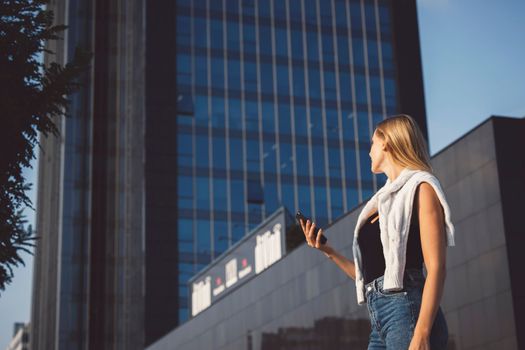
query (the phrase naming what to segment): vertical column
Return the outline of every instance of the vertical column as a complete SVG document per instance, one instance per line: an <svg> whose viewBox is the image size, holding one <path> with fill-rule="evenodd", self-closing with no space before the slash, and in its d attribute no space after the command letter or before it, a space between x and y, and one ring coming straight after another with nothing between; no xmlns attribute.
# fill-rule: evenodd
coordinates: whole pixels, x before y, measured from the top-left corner
<svg viewBox="0 0 525 350"><path fill-rule="evenodd" d="M312 212L312 207L314 204L311 196L314 191L312 187L313 183L310 160L311 150L309 146L308 132L309 122L306 94L307 87L306 76L306 57L304 43L304 17L302 7L302 1L290 1L288 4L288 15L287 19L289 38L289 64L291 77L290 84L293 90L292 101L293 112L294 154L295 167L296 171L295 178L296 180L297 206L301 211L310 216Z"/></svg>
<svg viewBox="0 0 525 350"><path fill-rule="evenodd" d="M271 2L264 0L256 2L256 10L258 61L258 89L260 121L259 128L262 136L261 147L261 152L262 180L264 195L264 211L266 216L271 215L280 206L277 187L280 186L277 176L278 170L276 162L277 157L276 146L276 140L278 136L275 131L276 127L274 113L275 103L273 67L274 52L272 42L272 21Z"/></svg>
<svg viewBox="0 0 525 350"><path fill-rule="evenodd" d="M229 166L227 170L230 180L230 189L229 193L231 209L230 210L232 237L232 242L238 241L245 233L247 229L246 223L246 219L245 164L245 157L243 122L241 103L242 92L241 85L241 75L243 71L241 64L241 45L242 37L240 32L241 24L239 12L241 8L238 1L225 1L226 14L227 50L227 71L228 97L226 104L228 109L227 116L227 121L229 152L228 154L229 162Z"/></svg>
<svg viewBox="0 0 525 350"><path fill-rule="evenodd" d="M378 1L374 0L374 5L376 21L376 30L377 34L376 38L377 42L378 57L379 73L380 92L381 106L381 114L383 121L387 116L387 112L385 98L384 70L383 63L383 59L382 40L383 40L381 32L381 19L380 17Z"/></svg>
<svg viewBox="0 0 525 350"><path fill-rule="evenodd" d="M366 114L364 118L367 122L363 123L361 119L363 119L362 109L367 108L366 84L364 74L364 65L363 40L356 35L362 31L360 3L354 2L348 3L349 19L349 37L351 37L351 55L352 77L353 110L354 136L356 153L357 175L359 202L361 202L365 199L363 195L366 187L365 181L367 177L363 175L371 170L366 167L367 157L366 153L362 151L361 139L363 134L369 135L369 127Z"/></svg>
<svg viewBox="0 0 525 350"><path fill-rule="evenodd" d="M276 50L275 17L274 4L274 0L270 0L271 32L272 58L273 93L274 113L274 123L276 140L275 141L276 167L276 177L278 200L282 206L284 204L282 186L281 163L281 147L279 121L278 96L277 81L277 73Z"/></svg>
<svg viewBox="0 0 525 350"><path fill-rule="evenodd" d="M346 207L350 210L360 203L361 193L360 170L360 164L358 160L358 151L359 147L357 131L357 108L355 88L355 84L354 63L352 45L352 26L350 14L350 6L348 2L344 1L336 1L336 7L335 16L337 24L337 48L338 52L337 57L339 69L338 71L340 83L339 86L339 91L341 98L341 106L342 110L341 114L342 130L344 142L344 167L345 171L344 175L346 190Z"/></svg>
<svg viewBox="0 0 525 350"><path fill-rule="evenodd" d="M364 78L366 89L366 106L367 112L360 115L359 121L363 126L359 128L360 136L360 142L367 148L362 151L362 161L367 165L367 169L363 169L363 178L372 180L372 183L367 185L365 189L365 198L370 196L377 190L377 183L375 175L371 173L371 168L370 170L371 163L370 158L365 155L365 153L370 146L370 141L372 137L373 128L372 121L372 102L370 84L370 75L368 47L368 35L367 37L368 21L365 9L366 7L365 0L360 0L361 14L362 46L363 52L364 74ZM370 189L370 184L372 188Z"/></svg>
<svg viewBox="0 0 525 350"><path fill-rule="evenodd" d="M259 154L259 171L260 177L256 188L261 188L262 202L260 203L261 219L262 220L266 217L265 206L265 201L263 185L265 183L264 162L264 149L263 126L262 100L261 73L260 43L259 39L260 35L259 30L258 1L254 0L255 39L255 44L256 66L257 72L256 76L257 80L257 107Z"/></svg>
<svg viewBox="0 0 525 350"><path fill-rule="evenodd" d="M329 152L327 128L326 100L324 75L325 71L323 52L323 38L322 34L321 9L319 0L316 0L315 6L316 6L317 25L318 49L319 68L320 78L320 89L321 111L321 130L323 146L324 159L325 181L327 216L328 222L331 222L332 218L332 212L331 197L330 184L331 182L329 164ZM323 222L319 222L321 218L316 218L320 225L327 224Z"/></svg>
<svg viewBox="0 0 525 350"><path fill-rule="evenodd" d="M309 57L307 47L308 39L305 6L305 0L301 0L301 9L303 48L304 74L305 74L305 90L306 112L306 131L308 150L308 172L311 206L311 216L312 218L316 217L316 212L317 203L316 203L314 171L313 149L311 121L310 93L309 78Z"/></svg>
<svg viewBox="0 0 525 350"><path fill-rule="evenodd" d="M339 60L339 54L338 37L339 29L343 27L339 25L337 18L338 14L336 10L335 1L331 1L332 21L332 30L334 53L335 82L336 90L337 118L337 128L339 145L340 157L341 182L342 204L342 210L345 214L348 210L347 182L346 175L345 152L352 152L352 149L345 150L345 142L343 130L343 114L342 109L341 78L340 72L342 65ZM347 60L343 60L344 64L347 64ZM346 24L346 23L343 16L343 23ZM342 12L343 15L346 12Z"/></svg>
<svg viewBox="0 0 525 350"><path fill-rule="evenodd" d="M175 180L177 176L177 139L174 135L177 129L175 114L178 108L177 97L176 6L176 2L162 3L152 1L146 3L146 62L145 66L146 82L145 173L146 198L145 203L145 228L146 232L145 253L146 257L145 272L145 328L146 346L176 326L178 322L179 294L178 257L177 212L178 195ZM97 327L104 327L100 320L92 319ZM97 40L107 34L96 35ZM105 339L98 337L89 337L93 339ZM96 349L103 348L94 344ZM100 1L101 5L108 2ZM107 203L107 197L102 200Z"/></svg>
<svg viewBox="0 0 525 350"><path fill-rule="evenodd" d="M108 225L108 192L110 185L107 174L108 168L107 160L108 152L108 126L109 122L108 114L109 108L108 104L109 94L108 86L109 74L109 55L110 37L108 16L110 12L110 4L102 1L95 1L95 45L94 68L95 72L94 76L93 117L93 143L92 174L93 184L91 210L93 214L91 235L89 244L90 248L89 311L89 349L106 348L108 336L106 326L110 325L109 314L105 312L105 295L108 290L108 271L110 267L106 258L107 252L111 250L110 243L106 238L110 225ZM58 327L57 332L58 338L60 338L60 330Z"/></svg>
<svg viewBox="0 0 525 350"><path fill-rule="evenodd" d="M238 10L239 14L240 61L240 76L241 98L241 120L243 159L242 157L243 171L243 186L245 195L244 208L244 227L247 232L249 229L249 208L247 199L248 193L248 176L247 162L246 129L246 124L245 117L246 119L245 92L245 75L244 58L245 54L244 51L243 12L242 1L239 1Z"/></svg>
<svg viewBox="0 0 525 350"><path fill-rule="evenodd" d="M233 238L232 209L231 186L231 164L230 149L231 145L230 138L230 127L229 104L229 81L228 58L228 29L227 10L226 1L222 1L222 11L223 31L222 31L224 47L223 53L224 85L224 102L225 124L225 132L226 172L226 205L228 245L230 247L233 243Z"/></svg>
<svg viewBox="0 0 525 350"><path fill-rule="evenodd" d="M289 1L285 1L286 21L287 26L286 31L287 52L288 74L289 96L290 112L291 136L292 160L291 159L293 188L293 200L294 206L288 209L294 213L298 208L298 191L297 174L298 170L297 165L296 142L295 110L294 105L294 96L292 54L291 34L290 21L291 21Z"/></svg>
<svg viewBox="0 0 525 350"><path fill-rule="evenodd" d="M254 0L242 1L242 28L243 38L242 42L243 64L243 99L245 135L246 159L247 223L250 230L260 223L262 219L261 211L263 200L261 186L261 163L260 159L261 155L260 149L261 145L260 140L261 136L259 127L260 123L260 117L258 85L257 38Z"/></svg>
<svg viewBox="0 0 525 350"><path fill-rule="evenodd" d="M195 27L195 9L192 2L190 2L190 37L188 42L190 49L191 74L190 78L191 94L191 101L193 108L193 113L191 122L192 148L194 156L191 162L192 191L193 195L192 208L192 214L191 216L192 222L190 226L192 231L193 245L193 260L194 264L193 269L194 273L200 270L199 265L199 240L197 220L197 205L198 201L197 197L197 159L198 155L197 150L197 138L196 115L196 97L197 93L196 88L196 68L195 38L196 34Z"/></svg>
<svg viewBox="0 0 525 350"><path fill-rule="evenodd" d="M194 99L196 89L194 75L195 65L193 41L193 9L189 1L177 1L177 8L176 35L177 41L176 45L177 51L176 63L177 69L177 110L175 114L177 125L177 178L178 196L177 225L178 253L179 259L177 264L178 274L179 305L178 310L179 322L184 322L188 317L188 298L187 281L195 272L198 259L197 246L196 207L196 180L195 163L196 145Z"/></svg>
<svg viewBox="0 0 525 350"><path fill-rule="evenodd" d="M195 194L193 224L195 232L196 269L199 270L205 266L211 261L213 248L212 243L213 236L210 232L210 218L211 214L210 197L210 164L209 135L210 131L209 118L209 88L210 82L208 42L208 29L209 23L207 14L208 10L207 1L202 0L191 2L192 12L192 36L191 40L192 72L193 112L194 117L193 128L195 156L193 160L193 178Z"/></svg>
<svg viewBox="0 0 525 350"><path fill-rule="evenodd" d="M288 64L288 45L286 23L286 2L280 1L274 1L273 6L275 51L276 83L277 106L278 112L279 144L280 162L282 203L290 210L294 210L295 204L295 199L294 174L293 167L294 161L292 135L293 133L291 119L290 92L289 67Z"/></svg>
<svg viewBox="0 0 525 350"><path fill-rule="evenodd" d="M207 40L206 51L207 77L207 107L207 141L209 158L208 159L208 183L209 191L208 195L209 207L209 229L210 249L211 261L216 257L216 246L214 231L215 233L214 216L214 200L213 196L214 192L213 173L213 147L212 116L212 90L211 67L211 44L210 2L211 0L206 0L206 42Z"/></svg>
<svg viewBox="0 0 525 350"><path fill-rule="evenodd" d="M225 208L225 203L227 203L227 186L226 145L225 100L226 93L225 76L225 63L224 56L225 52L224 35L224 21L217 19L223 17L222 11L223 7L221 0L218 0L210 2L210 22L210 63L211 81L210 85L211 89L211 113L210 115L212 135L211 149L212 159L213 207L213 219L212 223L214 234L214 256L215 258L228 249L228 222Z"/></svg>

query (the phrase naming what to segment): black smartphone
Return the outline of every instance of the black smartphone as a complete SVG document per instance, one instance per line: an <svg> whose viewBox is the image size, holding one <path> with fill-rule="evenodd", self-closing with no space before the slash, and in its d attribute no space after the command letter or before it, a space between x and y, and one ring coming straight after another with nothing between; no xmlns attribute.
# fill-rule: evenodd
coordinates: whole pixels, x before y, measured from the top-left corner
<svg viewBox="0 0 525 350"><path fill-rule="evenodd" d="M296 216L296 218L299 223L299 226L301 223L301 219L306 225L307 220L309 220L310 219L306 217L299 211L297 211ZM327 241L327 239L322 233L320 239L321 244L325 244ZM314 234L316 238L319 230L319 226L314 229Z"/></svg>

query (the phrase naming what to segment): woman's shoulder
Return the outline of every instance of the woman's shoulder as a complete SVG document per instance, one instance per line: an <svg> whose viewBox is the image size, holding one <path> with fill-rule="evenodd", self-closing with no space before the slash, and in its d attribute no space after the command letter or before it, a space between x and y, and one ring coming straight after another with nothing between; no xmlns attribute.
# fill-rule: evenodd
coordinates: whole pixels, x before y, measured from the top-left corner
<svg viewBox="0 0 525 350"><path fill-rule="evenodd" d="M402 187L401 192L408 194L410 193L414 193L414 191L420 188L422 183L428 183L430 187L433 187L441 191L441 187L439 179L432 173L424 170L415 170L409 180Z"/></svg>
<svg viewBox="0 0 525 350"><path fill-rule="evenodd" d="M424 170L416 170L410 180L412 182L414 182L418 184L421 182L431 182L435 184L440 182L437 176L434 174L428 171Z"/></svg>
<svg viewBox="0 0 525 350"><path fill-rule="evenodd" d="M438 197L438 192L443 192L443 190L440 181L436 175L427 171L422 170L418 172L417 176L413 176L411 180L413 186L408 186L414 188L419 196L425 196Z"/></svg>

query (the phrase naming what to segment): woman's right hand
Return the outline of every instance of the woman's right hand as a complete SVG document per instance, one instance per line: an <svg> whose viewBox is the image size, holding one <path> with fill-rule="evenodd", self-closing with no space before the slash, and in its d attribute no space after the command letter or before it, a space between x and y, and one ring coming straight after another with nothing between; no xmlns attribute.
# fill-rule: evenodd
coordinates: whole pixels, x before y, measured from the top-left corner
<svg viewBox="0 0 525 350"><path fill-rule="evenodd" d="M302 229L306 239L307 244L311 247L321 250L329 258L332 252L333 252L333 248L326 243L321 245L321 235L324 231L321 229L319 229L316 236L315 233L316 225L308 220L305 223L303 220L299 220Z"/></svg>

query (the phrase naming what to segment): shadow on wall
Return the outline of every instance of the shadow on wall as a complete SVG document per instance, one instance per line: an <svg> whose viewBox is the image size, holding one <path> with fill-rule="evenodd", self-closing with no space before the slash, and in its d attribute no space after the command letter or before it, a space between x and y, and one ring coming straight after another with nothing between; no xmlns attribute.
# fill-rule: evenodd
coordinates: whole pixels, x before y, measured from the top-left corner
<svg viewBox="0 0 525 350"><path fill-rule="evenodd" d="M279 328L276 333L262 333L260 350L291 349L305 349L314 350L337 349L366 349L368 345L368 341L370 330L370 323L369 319L347 319L335 317L326 317L315 321L314 326L310 328L302 327L293 327ZM447 350L456 350L454 336L450 334ZM254 346L252 336L248 333L248 350L259 348Z"/></svg>

